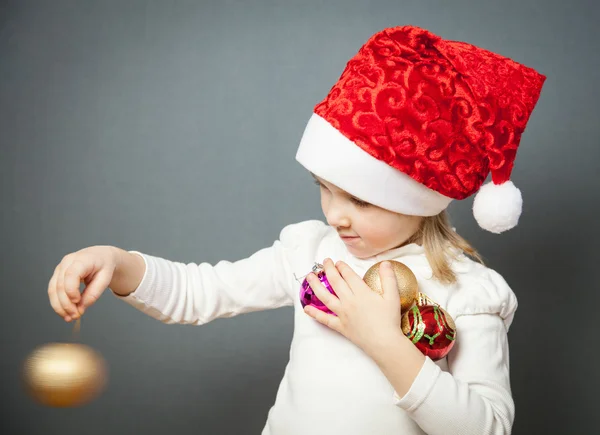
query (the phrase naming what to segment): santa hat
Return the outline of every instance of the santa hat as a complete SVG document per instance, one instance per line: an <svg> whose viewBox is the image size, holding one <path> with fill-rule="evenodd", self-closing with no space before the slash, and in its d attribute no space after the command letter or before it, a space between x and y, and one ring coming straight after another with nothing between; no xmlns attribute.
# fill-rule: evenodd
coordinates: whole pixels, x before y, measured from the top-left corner
<svg viewBox="0 0 600 435"><path fill-rule="evenodd" d="M296 158L306 169L358 198L385 209L408 215L433 216L444 210L453 199L464 199L476 193L473 206L474 216L481 227L497 234L517 225L522 208L521 192L509 180L522 133L536 104L546 77L532 69L507 58L467 43L445 40L419 27L407 26L385 29L373 35L347 64L340 78L323 101L316 105L300 143ZM492 181L481 187L490 172Z"/></svg>

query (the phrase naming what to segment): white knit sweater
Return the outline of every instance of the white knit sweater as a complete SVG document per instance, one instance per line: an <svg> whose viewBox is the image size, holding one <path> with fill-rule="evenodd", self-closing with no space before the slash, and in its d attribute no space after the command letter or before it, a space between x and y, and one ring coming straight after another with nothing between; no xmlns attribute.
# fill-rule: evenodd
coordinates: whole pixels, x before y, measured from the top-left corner
<svg viewBox="0 0 600 435"><path fill-rule="evenodd" d="M254 311L293 305L295 326L288 365L261 435L406 435L410 434L459 435L510 434L514 416L514 403L511 395L507 333L517 307L517 299L500 274L463 256L451 265L458 277L457 285L445 286L432 279L432 272L421 246L413 244L391 250L370 259L358 259L350 254L334 229L320 221L312 220L286 226L272 246L260 250L249 257L235 262L221 261L214 265L206 263L179 263L133 251L143 257L146 263L146 272L138 288L122 300L162 322L201 325L216 319ZM413 270L418 280L420 290L442 306L455 320L458 340L447 358L433 363L428 357L409 392L400 398L373 361L349 340L315 321L304 313L299 302L299 278L309 273L315 262L322 262L326 257L347 262L360 277L375 263L387 259L401 261Z"/></svg>

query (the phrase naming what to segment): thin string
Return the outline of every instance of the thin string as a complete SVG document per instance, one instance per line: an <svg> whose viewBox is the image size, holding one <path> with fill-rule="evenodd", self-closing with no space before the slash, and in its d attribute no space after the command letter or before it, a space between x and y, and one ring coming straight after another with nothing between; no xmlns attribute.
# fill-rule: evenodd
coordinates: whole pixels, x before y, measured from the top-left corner
<svg viewBox="0 0 600 435"><path fill-rule="evenodd" d="M81 317L78 317L73 327L72 336L72 341L79 341Z"/></svg>
<svg viewBox="0 0 600 435"><path fill-rule="evenodd" d="M315 262L313 267L312 270L313 273L317 273L320 269L323 269L323 265L319 263ZM310 272L305 275L300 277L301 278L296 277L295 272L293 275L295 279L297 282L302 284L303 283L299 280L302 279L303 279L308 276L311 272Z"/></svg>
<svg viewBox="0 0 600 435"><path fill-rule="evenodd" d="M79 341L80 335L80 331L81 315L79 315L75 322L73 326L72 335L72 341L74 342ZM85 286L85 281L82 277L82 279L80 279L80 292Z"/></svg>

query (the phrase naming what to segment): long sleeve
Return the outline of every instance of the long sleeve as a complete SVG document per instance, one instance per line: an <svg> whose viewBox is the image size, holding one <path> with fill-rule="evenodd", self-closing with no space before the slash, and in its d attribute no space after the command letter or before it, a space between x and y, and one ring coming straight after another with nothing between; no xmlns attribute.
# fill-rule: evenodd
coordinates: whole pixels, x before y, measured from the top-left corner
<svg viewBox="0 0 600 435"><path fill-rule="evenodd" d="M515 410L511 393L509 373L509 352L506 326L502 318L493 314L462 315L455 320L457 333L460 338L448 358L448 372L441 370L432 360L428 358L408 393L402 398L397 397L397 405L407 411L422 429L429 435L507 435L511 433Z"/></svg>
<svg viewBox="0 0 600 435"><path fill-rule="evenodd" d="M454 318L457 334L457 341L447 357L447 372L428 358L407 394L401 398L395 393L396 404L407 412L424 431L430 435L507 435L511 434L515 411L510 382L508 332L518 306L517 298L502 276L495 271L473 261L462 261L453 265L458 277L458 285L448 290L447 310Z"/></svg>
<svg viewBox="0 0 600 435"><path fill-rule="evenodd" d="M286 226L281 232L280 237L269 247L264 248L246 258L233 262L223 260L214 265L205 262L184 264L145 254L135 251L129 251L141 256L146 264L146 270L139 287L126 297L117 297L150 316L165 323L175 323L201 325L218 318L230 317L253 311L272 309L293 304L294 292L290 259L300 247L318 239L320 230L323 226L319 221L307 221Z"/></svg>

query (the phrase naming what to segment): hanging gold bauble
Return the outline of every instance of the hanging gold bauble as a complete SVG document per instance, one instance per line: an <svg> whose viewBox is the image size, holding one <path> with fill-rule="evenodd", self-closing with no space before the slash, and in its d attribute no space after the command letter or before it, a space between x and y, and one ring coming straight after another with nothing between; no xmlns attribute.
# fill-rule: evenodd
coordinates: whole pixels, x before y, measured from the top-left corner
<svg viewBox="0 0 600 435"><path fill-rule="evenodd" d="M86 404L98 396L104 388L107 380L107 371L104 359L93 349L85 345L74 343L51 343L36 348L25 360L23 370L23 378L27 392L38 402L44 405L54 407L72 407Z"/></svg>
<svg viewBox="0 0 600 435"><path fill-rule="evenodd" d="M418 285L417 280L413 272L407 266L400 262L392 260L388 260L391 264L397 281L401 304L401 313L406 312L416 301L418 293ZM382 262L378 262L369 268L365 274L363 279L370 288L378 293L383 293L379 271Z"/></svg>

